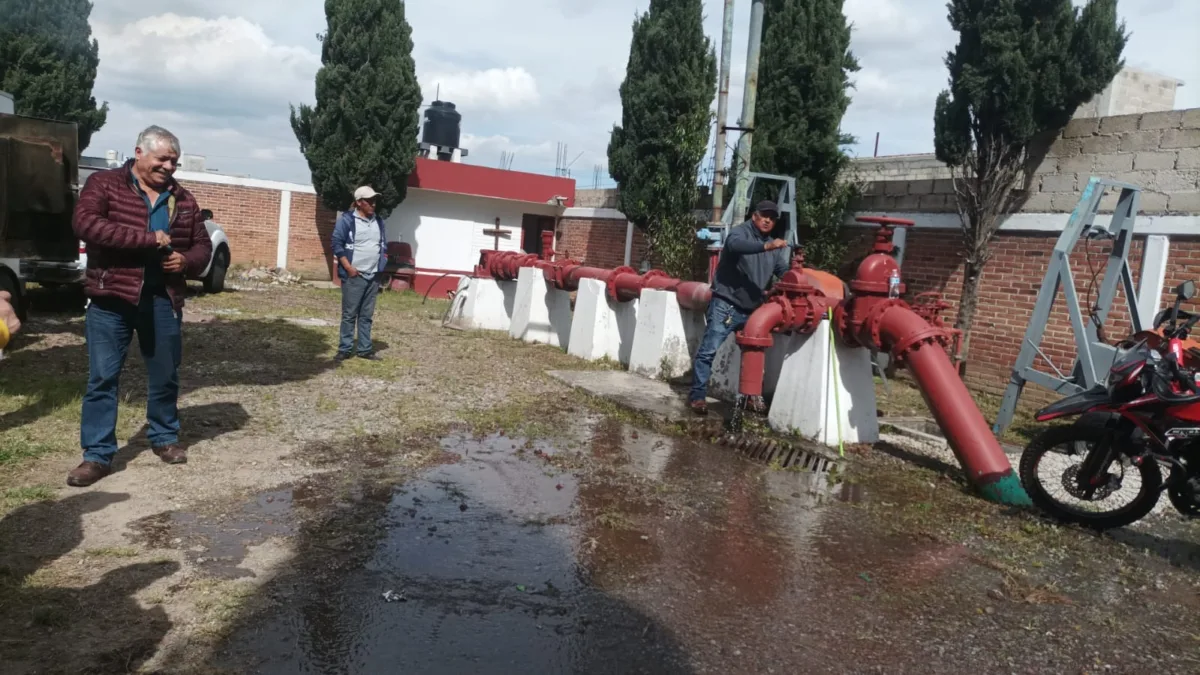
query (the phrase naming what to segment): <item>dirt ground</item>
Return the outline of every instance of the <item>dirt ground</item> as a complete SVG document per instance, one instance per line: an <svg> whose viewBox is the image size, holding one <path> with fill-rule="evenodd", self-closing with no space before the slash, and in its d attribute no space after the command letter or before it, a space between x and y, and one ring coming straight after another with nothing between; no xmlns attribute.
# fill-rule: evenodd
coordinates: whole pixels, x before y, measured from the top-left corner
<svg viewBox="0 0 1200 675"><path fill-rule="evenodd" d="M955 470L886 446L855 451L835 477L772 469L705 442L704 433L683 433L581 395L545 375L545 370L594 368L549 347L520 344L502 334L446 330L439 324L446 302L392 293L381 295L373 333L383 361L334 364L338 292L294 287L194 297L186 314L181 414L190 462L167 467L150 454L144 435L145 374L134 349L122 380L117 472L89 489L66 488L64 473L78 462L78 418L88 365L78 312L36 312L0 367L0 673L496 672L1196 672L1200 667L1200 528L1169 516L1103 537L1061 527L972 498ZM880 407L919 407L899 391Z"/></svg>

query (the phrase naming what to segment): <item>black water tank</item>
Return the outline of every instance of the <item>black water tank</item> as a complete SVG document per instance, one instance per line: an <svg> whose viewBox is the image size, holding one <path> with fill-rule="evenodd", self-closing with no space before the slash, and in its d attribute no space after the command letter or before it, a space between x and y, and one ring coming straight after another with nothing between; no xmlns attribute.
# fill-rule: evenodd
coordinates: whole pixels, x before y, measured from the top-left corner
<svg viewBox="0 0 1200 675"><path fill-rule="evenodd" d="M422 136L422 142L442 148L459 148L461 114L456 111L454 103L439 101L434 101L424 112L425 119Z"/></svg>

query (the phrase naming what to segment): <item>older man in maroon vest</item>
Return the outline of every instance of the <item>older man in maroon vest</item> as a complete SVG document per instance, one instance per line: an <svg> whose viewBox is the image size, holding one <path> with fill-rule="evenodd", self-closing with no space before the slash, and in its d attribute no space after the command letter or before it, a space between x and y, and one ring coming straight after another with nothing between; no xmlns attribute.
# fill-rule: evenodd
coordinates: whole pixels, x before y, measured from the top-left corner
<svg viewBox="0 0 1200 675"><path fill-rule="evenodd" d="M182 350L181 331L186 277L199 278L211 257L212 245L197 201L173 179L180 153L179 139L165 129L153 126L140 133L133 158L123 166L93 174L83 188L73 217L76 235L87 244L86 292L91 300L86 317L86 334L90 371L82 408L81 435L83 462L68 474L68 485L89 486L109 474L117 447L116 430L119 375L135 332L148 375L147 436L155 454L169 465L186 463L186 450L179 444L178 395Z"/></svg>

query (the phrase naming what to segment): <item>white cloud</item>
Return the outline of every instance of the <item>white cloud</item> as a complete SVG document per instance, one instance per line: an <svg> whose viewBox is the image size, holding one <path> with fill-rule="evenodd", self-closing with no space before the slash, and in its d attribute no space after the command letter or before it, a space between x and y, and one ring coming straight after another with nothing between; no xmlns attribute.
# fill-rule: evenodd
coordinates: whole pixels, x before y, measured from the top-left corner
<svg viewBox="0 0 1200 675"><path fill-rule="evenodd" d="M536 80L526 69L518 67L492 68L480 71L464 71L445 73L437 72L419 77L426 102L438 98L454 102L458 107L488 110L510 110L537 104L540 98Z"/></svg>
<svg viewBox="0 0 1200 675"><path fill-rule="evenodd" d="M146 12L143 1L107 0L94 6L92 23L102 54L96 97L113 103L108 125L97 134L90 154L129 147L141 124L164 122L181 136L187 150L210 156L209 166L270 178L307 180L307 170L287 121L288 103L311 102L320 49L315 35L325 30L323 3L280 0L179 0L170 4L173 14ZM440 81L442 98L454 102L463 116L463 144L472 151L467 161L496 167L501 151L515 152L514 169L552 173L558 141L570 146L570 160L583 151L572 170L590 185L593 166L604 163L610 130L620 118L619 85L624 76L633 17L647 8L650 0L457 0L448 15L445 3L407 2L404 11L413 29L414 59L424 95L431 100ZM870 154L876 131L882 132L881 153L929 152L932 148L932 113L935 94L947 85L943 57L958 39L947 23L945 1L845 0L845 11L854 25L852 47L862 66L842 130L859 137L858 153ZM1181 0L1120 0L1119 9L1133 34L1125 55L1130 65L1174 76L1188 83L1178 93L1177 107L1200 107L1200 59L1182 58L1200 20L1200 3ZM740 113L750 2L736 3L729 123L734 125ZM705 29L719 49L723 0L705 0Z"/></svg>
<svg viewBox="0 0 1200 675"><path fill-rule="evenodd" d="M210 19L164 14L121 25L95 23L92 30L100 45L101 66L96 87L100 95L138 104L190 112L208 112L222 116L257 116L286 113L289 102L311 101L315 74L321 63L317 54L303 47L283 45L272 40L261 26L239 17Z"/></svg>

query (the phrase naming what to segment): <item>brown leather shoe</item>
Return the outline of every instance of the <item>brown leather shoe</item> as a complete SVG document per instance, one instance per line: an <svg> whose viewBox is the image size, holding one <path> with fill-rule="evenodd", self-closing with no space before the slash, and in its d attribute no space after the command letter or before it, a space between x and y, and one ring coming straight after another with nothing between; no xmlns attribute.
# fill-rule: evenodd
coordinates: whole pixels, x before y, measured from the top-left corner
<svg viewBox="0 0 1200 675"><path fill-rule="evenodd" d="M707 415L708 411L707 402L702 399L700 400L694 400L689 402L689 407L695 414L703 416L703 415Z"/></svg>
<svg viewBox="0 0 1200 675"><path fill-rule="evenodd" d="M111 471L111 467L96 462L88 461L84 461L77 467L68 473L67 484L74 487L86 487L91 485L108 475Z"/></svg>
<svg viewBox="0 0 1200 675"><path fill-rule="evenodd" d="M185 448L178 444L171 444L164 446L153 448L153 452L164 462L168 464L184 464L188 461Z"/></svg>

